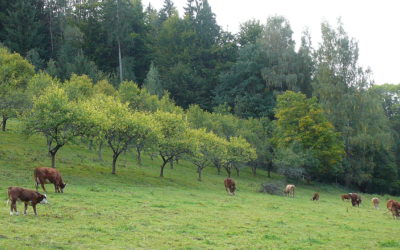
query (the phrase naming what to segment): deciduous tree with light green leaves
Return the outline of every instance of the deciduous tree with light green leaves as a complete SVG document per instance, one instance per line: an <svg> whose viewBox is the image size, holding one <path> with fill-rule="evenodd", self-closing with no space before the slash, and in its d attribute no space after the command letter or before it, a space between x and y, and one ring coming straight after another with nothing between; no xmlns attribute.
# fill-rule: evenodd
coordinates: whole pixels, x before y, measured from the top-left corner
<svg viewBox="0 0 400 250"><path fill-rule="evenodd" d="M202 170L206 167L212 165L213 163L212 159L219 156L221 158L227 154L226 149L227 141L219 137L215 134L211 132L208 132L204 129L190 129L188 132L192 142L192 150L190 154L188 154L188 160L194 164L197 168L198 178L199 181L202 181Z"/></svg>
<svg viewBox="0 0 400 250"><path fill-rule="evenodd" d="M192 144L190 136L188 133L188 123L184 120L182 115L167 112L157 111L154 115L156 120L160 126L160 138L157 143L158 152L163 162L160 168L160 177L164 177L164 169L167 163L171 162L175 159L191 152L192 148Z"/></svg>
<svg viewBox="0 0 400 250"><path fill-rule="evenodd" d="M159 133L157 124L151 115L141 112L131 112L127 104L121 103L117 98L109 96L97 96L83 105L88 114L95 124L94 131L102 135L113 152L112 169L112 174L116 174L116 166L117 160L120 154L127 150L128 146L131 144L137 144L144 143L147 139L156 137Z"/></svg>
<svg viewBox="0 0 400 250"><path fill-rule="evenodd" d="M6 123L9 118L15 117L23 111L29 104L25 91L29 78L34 75L34 66L32 65L26 60L16 53L10 53L5 47L0 47L0 114L2 117L2 130L6 131Z"/></svg>
<svg viewBox="0 0 400 250"><path fill-rule="evenodd" d="M26 131L29 134L39 133L45 136L47 140L48 151L51 157L51 164L54 169L56 166L55 159L57 151L66 144L72 141L75 137L83 135L91 125L91 122L88 115L79 103L70 101L64 89L59 86L54 85L45 89L44 93L38 97L34 97L33 107L31 111L25 115Z"/></svg>
<svg viewBox="0 0 400 250"><path fill-rule="evenodd" d="M300 152L295 152L301 154L308 153L307 155L312 157L313 160L306 161L304 167L309 177L320 179L327 179L332 178L342 171L341 166L341 160L344 153L343 144L340 140L339 135L335 130L333 126L327 119L323 110L317 102L316 98L307 99L305 95L301 93L296 93L292 91L286 91L285 93L278 96L276 111L276 127L273 140L278 148L286 148L296 144L300 145Z"/></svg>

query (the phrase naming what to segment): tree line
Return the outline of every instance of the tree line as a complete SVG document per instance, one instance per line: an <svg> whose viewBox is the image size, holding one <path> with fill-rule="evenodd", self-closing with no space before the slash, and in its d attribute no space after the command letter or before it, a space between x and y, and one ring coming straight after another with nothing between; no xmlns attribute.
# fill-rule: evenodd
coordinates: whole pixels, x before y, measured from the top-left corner
<svg viewBox="0 0 400 250"><path fill-rule="evenodd" d="M279 172L289 177L353 185L366 192L398 193L400 188L398 131L399 85L374 85L370 70L361 68L358 63L359 50L357 42L346 33L340 19L335 27L326 22L321 23L322 42L315 48L311 42L311 36L307 31L303 32L300 46L296 47L289 21L281 16L270 16L264 24L257 20L250 20L242 24L238 33L234 34L224 30L216 23L215 16L207 0L188 0L183 15L179 14L171 0L165 0L162 9L156 10L151 5L144 7L140 0L24 0L4 1L0 2L0 42L9 49L1 49L0 102L3 130L9 117L30 112L33 120L25 121L31 131L51 133L48 128L33 128L43 116L38 110L50 110L51 106L59 107L58 118L67 117L77 121L63 127L74 138L83 137L98 148L111 147L116 161L121 152L134 148L140 160L141 151L158 152L165 165L188 154L179 150L161 153L163 133L174 133L163 125L175 127L173 120L184 120L178 123L193 135L177 137L197 139L187 144L197 148L191 156L200 174L204 166L214 165L219 172L221 168L239 173L245 162L256 174L256 168ZM235 140L246 140L256 153L255 157L243 157L243 162L224 156L224 164L209 154L220 150L208 150L219 143L209 143L214 139L235 144ZM141 131L149 136L144 139L137 135L123 136L116 131L111 133L106 126L115 128L112 122L127 116L117 124L126 124L126 131ZM46 135L50 154L54 153L66 143L63 138ZM79 131L89 124L95 138ZM30 62L18 64L18 55L11 52L17 52ZM225 146L224 150L238 153L242 151ZM147 124L158 124L151 128L145 128ZM201 155L208 162L199 161ZM141 126L139 120L147 121ZM92 98L100 94L102 98Z"/></svg>

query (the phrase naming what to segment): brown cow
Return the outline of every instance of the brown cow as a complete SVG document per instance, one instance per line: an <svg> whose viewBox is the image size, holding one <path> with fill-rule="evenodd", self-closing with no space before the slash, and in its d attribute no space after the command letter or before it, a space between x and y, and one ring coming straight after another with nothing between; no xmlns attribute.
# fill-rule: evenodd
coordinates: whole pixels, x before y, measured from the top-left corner
<svg viewBox="0 0 400 250"><path fill-rule="evenodd" d="M320 197L319 193L317 192L315 192L311 200L316 201L318 201Z"/></svg>
<svg viewBox="0 0 400 250"><path fill-rule="evenodd" d="M361 196L356 193L349 193L351 200L352 206L356 206L356 204L359 208L359 203L360 205L362 201Z"/></svg>
<svg viewBox="0 0 400 250"><path fill-rule="evenodd" d="M9 187L8 190L8 199L7 203L11 200L10 215L13 215L13 211L14 209L16 215L20 215L17 211L16 203L17 201L21 201L25 203L24 211L24 215L28 214L26 213L28 205L29 205L33 206L34 214L37 215L36 209L36 205L39 204L48 204L47 197L45 194L43 195L36 191L23 188L19 187Z"/></svg>
<svg viewBox="0 0 400 250"><path fill-rule="evenodd" d="M346 200L350 200L351 198L350 194L345 194L341 195L341 197L342 201Z"/></svg>
<svg viewBox="0 0 400 250"><path fill-rule="evenodd" d="M226 178L224 181L224 185L228 194L231 195L235 195L236 185L234 180L230 178Z"/></svg>
<svg viewBox="0 0 400 250"><path fill-rule="evenodd" d="M283 191L285 195L290 197L290 194L294 199L295 193L295 185L292 184L288 184L284 190L285 191Z"/></svg>
<svg viewBox="0 0 400 250"><path fill-rule="evenodd" d="M63 190L67 184L64 183L60 174L58 170L53 168L41 167L39 167L34 169L34 177L36 184L36 189L38 192L38 186L40 182L42 188L46 193L46 190L44 184L53 183L55 188L55 193L59 192L63 193Z"/></svg>
<svg viewBox="0 0 400 250"><path fill-rule="evenodd" d="M393 200L389 200L387 203L387 207L388 209L392 214L394 219L398 219L400 216L400 203Z"/></svg>
<svg viewBox="0 0 400 250"><path fill-rule="evenodd" d="M375 197L371 199L373 205L375 209L378 209L379 204L380 200L377 198Z"/></svg>

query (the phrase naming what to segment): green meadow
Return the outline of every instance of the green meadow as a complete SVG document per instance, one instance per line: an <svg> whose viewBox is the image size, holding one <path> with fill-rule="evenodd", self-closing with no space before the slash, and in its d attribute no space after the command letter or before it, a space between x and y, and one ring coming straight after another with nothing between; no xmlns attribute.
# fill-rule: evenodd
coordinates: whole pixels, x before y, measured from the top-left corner
<svg viewBox="0 0 400 250"><path fill-rule="evenodd" d="M33 168L39 166L49 166L44 137L36 136L28 138L21 134L18 122L10 121L7 132L0 132L0 189L3 195L0 213L0 249L209 249L355 249L400 248L399 229L400 221L393 220L386 208L386 200L394 197L378 196L381 200L380 209L374 210L370 200L374 195L362 194L363 202L359 208L353 208L350 203L341 201L339 194L354 191L320 184L305 185L297 182L296 198L270 195L258 192L261 183L270 181L260 169L254 178L249 170L242 170L240 177L234 176L238 188L236 196L227 195L223 185L225 174L217 175L215 168L205 168L202 182L197 181L196 168L183 161L171 168L164 169L165 178L159 178L159 159L152 160L145 156L142 167L136 164L133 153L128 153L120 157L116 175L111 175L111 152L104 152L104 161L98 160L96 152L91 151L84 145L67 145L60 150L57 156L57 166L68 184L63 195L55 193L53 185L46 185L49 205L38 205L38 216L34 216L30 206L26 217L22 215L23 203L17 204L20 216L10 216L6 200L6 190L8 186L18 186L34 189ZM309 201L314 191L320 192L321 198L319 202ZM272 179L281 178L275 174Z"/></svg>

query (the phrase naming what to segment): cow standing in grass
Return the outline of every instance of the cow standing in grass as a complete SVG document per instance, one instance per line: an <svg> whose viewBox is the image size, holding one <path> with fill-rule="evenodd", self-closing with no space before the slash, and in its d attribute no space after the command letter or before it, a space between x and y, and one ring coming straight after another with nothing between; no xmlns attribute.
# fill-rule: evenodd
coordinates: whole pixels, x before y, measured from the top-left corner
<svg viewBox="0 0 400 250"><path fill-rule="evenodd" d="M352 199L351 198L350 194L345 194L341 195L342 202L343 201L348 200Z"/></svg>
<svg viewBox="0 0 400 250"><path fill-rule="evenodd" d="M359 208L359 204L360 205L362 201L361 196L356 193L349 193L351 200L352 206L358 206Z"/></svg>
<svg viewBox="0 0 400 250"><path fill-rule="evenodd" d="M391 212L394 219L398 219L400 216L400 203L393 200L389 200L387 203L387 207L390 212Z"/></svg>
<svg viewBox="0 0 400 250"><path fill-rule="evenodd" d="M36 209L36 205L39 204L47 204L47 197L45 194L43 195L36 191L23 188L19 187L9 187L8 190L7 195L8 193L8 199L7 203L11 201L10 214L11 215L13 215L13 210L17 216L19 214L17 211L16 202L19 201L24 202L25 207L24 208L24 215L28 214L27 213L27 209L28 205L32 205L34 212L34 214L37 215Z"/></svg>
<svg viewBox="0 0 400 250"><path fill-rule="evenodd" d="M63 193L64 188L67 184L63 182L61 175L57 169L44 167L39 167L34 169L34 177L36 185L35 184L37 192L38 190L38 185L40 184L44 192L46 192L46 190L44 184L53 183L55 188L55 193L59 192Z"/></svg>
<svg viewBox="0 0 400 250"><path fill-rule="evenodd" d="M375 197L371 199L371 201L375 209L378 209L379 204L380 200L377 198Z"/></svg>
<svg viewBox="0 0 400 250"><path fill-rule="evenodd" d="M226 178L224 181L224 185L228 194L231 195L235 195L236 185L234 180L230 178Z"/></svg>
<svg viewBox="0 0 400 250"><path fill-rule="evenodd" d="M291 184L288 184L284 190L284 193L285 195L290 197L291 195L294 199L295 193L295 185Z"/></svg>
<svg viewBox="0 0 400 250"><path fill-rule="evenodd" d="M311 200L316 201L318 201L320 197L319 193L317 192L315 192Z"/></svg>

